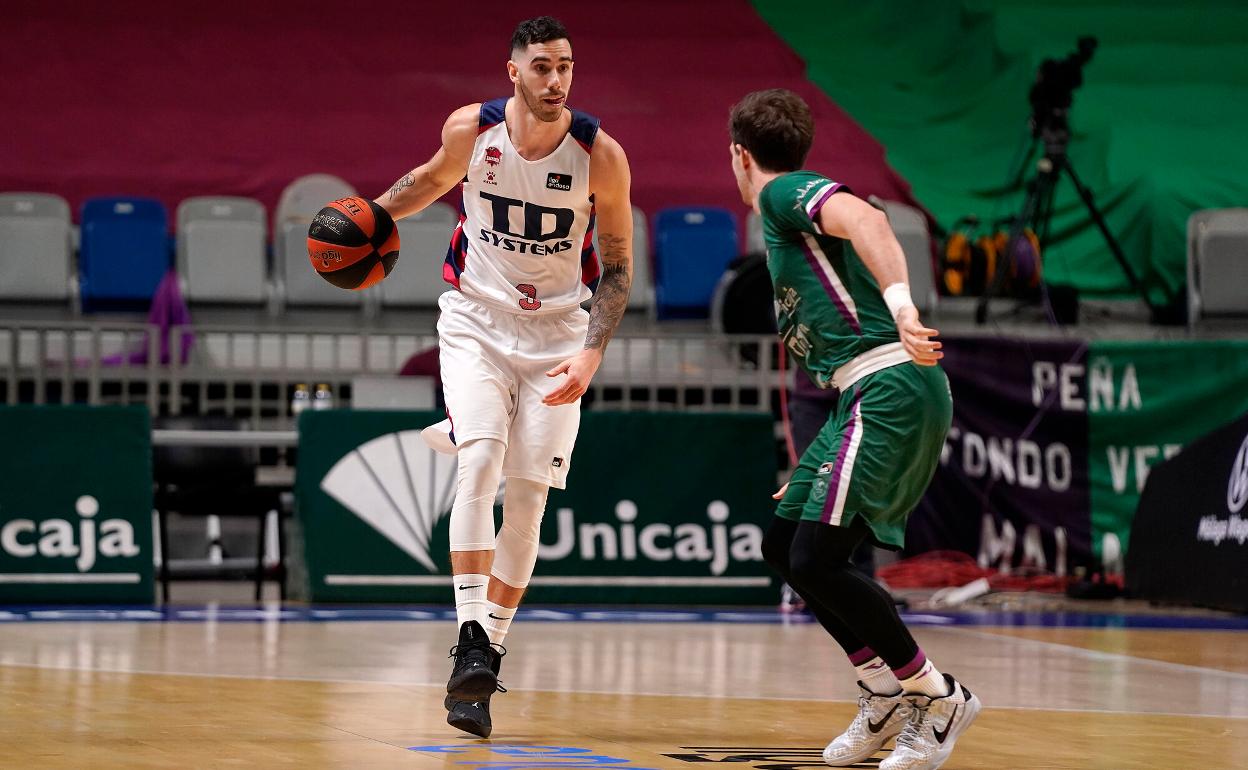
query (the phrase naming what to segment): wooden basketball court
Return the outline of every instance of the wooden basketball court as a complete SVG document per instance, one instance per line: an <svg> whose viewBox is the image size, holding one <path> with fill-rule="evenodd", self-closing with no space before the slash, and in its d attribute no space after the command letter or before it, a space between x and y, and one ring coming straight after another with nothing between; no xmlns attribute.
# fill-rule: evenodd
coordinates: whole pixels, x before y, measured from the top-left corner
<svg viewBox="0 0 1248 770"><path fill-rule="evenodd" d="M442 704L454 626L433 611L409 613L412 620L333 620L335 613L302 610L296 618L273 609L233 615L193 610L163 621L158 610L96 622L65 612L42 621L33 612L0 625L0 748L6 767L75 768L89 767L596 768L701 768L710 763L777 770L823 766L819 751L855 714L855 691L849 665L817 626L751 613L640 615L627 622L604 622L601 614L565 622L552 612L516 621L501 676L509 691L494 698L495 733L489 741L476 740L447 726ZM986 709L958 746L946 768L1248 768L1248 670L1243 625L1230 618L1222 629L952 625L948 618L930 617L915 633L928 656L980 694Z"/></svg>

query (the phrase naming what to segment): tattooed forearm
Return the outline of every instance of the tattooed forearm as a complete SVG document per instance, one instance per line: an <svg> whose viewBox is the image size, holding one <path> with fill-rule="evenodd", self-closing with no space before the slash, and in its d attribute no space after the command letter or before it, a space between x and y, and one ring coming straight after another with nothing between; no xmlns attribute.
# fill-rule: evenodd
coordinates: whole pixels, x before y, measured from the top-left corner
<svg viewBox="0 0 1248 770"><path fill-rule="evenodd" d="M408 173L393 185L389 192L389 200L393 200L403 189L410 187L414 184L415 180L412 174Z"/></svg>
<svg viewBox="0 0 1248 770"><path fill-rule="evenodd" d="M599 243L602 253L603 273L590 310L589 326L584 348L604 350L614 333L626 309L632 279L630 245L626 237L600 234Z"/></svg>

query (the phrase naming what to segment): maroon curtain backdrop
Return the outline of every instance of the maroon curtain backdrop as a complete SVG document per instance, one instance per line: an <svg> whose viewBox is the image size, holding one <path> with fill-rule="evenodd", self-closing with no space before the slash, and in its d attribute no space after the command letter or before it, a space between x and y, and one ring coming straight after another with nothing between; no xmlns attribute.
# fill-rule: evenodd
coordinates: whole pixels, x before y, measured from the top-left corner
<svg viewBox="0 0 1248 770"><path fill-rule="evenodd" d="M255 196L272 209L283 187L295 176L322 170L345 178L366 195L375 196L438 149L441 122L457 106L512 92L505 71L510 33L527 10L511 2L436 3L379 1L363 4L281 0L187 4L140 0L85 4L55 1L14 5L0 26L0 100L4 115L0 153L0 190L46 191L63 195L77 208L85 197L108 194L151 195L172 208L191 195L225 194ZM866 194L911 201L908 185L885 165L882 147L804 78L804 65L743 0L641 1L611 3L551 1L539 10L563 18L573 39L577 70L569 102L602 118L604 128L619 140L631 157L635 202L650 214L663 205L723 205L743 215L728 163L726 123L729 107L748 90L781 86L799 91L813 106L819 127L810 165Z"/></svg>

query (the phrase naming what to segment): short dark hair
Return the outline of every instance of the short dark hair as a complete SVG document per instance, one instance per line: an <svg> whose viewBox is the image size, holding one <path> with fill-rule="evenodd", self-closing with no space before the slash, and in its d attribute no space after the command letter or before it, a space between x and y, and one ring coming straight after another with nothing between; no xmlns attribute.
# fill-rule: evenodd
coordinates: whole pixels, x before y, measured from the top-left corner
<svg viewBox="0 0 1248 770"><path fill-rule="evenodd" d="M748 150L760 167L770 172L787 172L799 170L804 164L813 140L814 124L810 108L799 95L786 89L769 89L748 94L732 108L729 125L732 142Z"/></svg>
<svg viewBox="0 0 1248 770"><path fill-rule="evenodd" d="M550 16L543 16L520 22L512 36L510 51L523 51L531 44L548 42L561 39L566 39L571 43L567 30L560 21Z"/></svg>

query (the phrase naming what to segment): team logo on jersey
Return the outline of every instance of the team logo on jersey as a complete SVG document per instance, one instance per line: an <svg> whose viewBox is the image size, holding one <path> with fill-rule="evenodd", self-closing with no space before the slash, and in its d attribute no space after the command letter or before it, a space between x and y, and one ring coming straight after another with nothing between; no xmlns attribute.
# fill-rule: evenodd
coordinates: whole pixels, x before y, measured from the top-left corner
<svg viewBox="0 0 1248 770"><path fill-rule="evenodd" d="M570 191L572 188L572 177L570 174L554 173L549 173L547 177L546 184L546 188L564 191Z"/></svg>
<svg viewBox="0 0 1248 770"><path fill-rule="evenodd" d="M502 157L502 153L500 149L491 145L484 152L484 161L491 166L496 166L501 163Z"/></svg>
<svg viewBox="0 0 1248 770"><path fill-rule="evenodd" d="M487 184L496 185L499 183L496 180L496 172L492 170L488 170L486 174L483 181Z"/></svg>
<svg viewBox="0 0 1248 770"><path fill-rule="evenodd" d="M320 484L321 489L433 574L439 571L430 554L430 543L435 525L450 512L455 492L457 462L454 456L439 454L428 447L417 429L379 436L353 449L338 461L326 474Z"/></svg>

